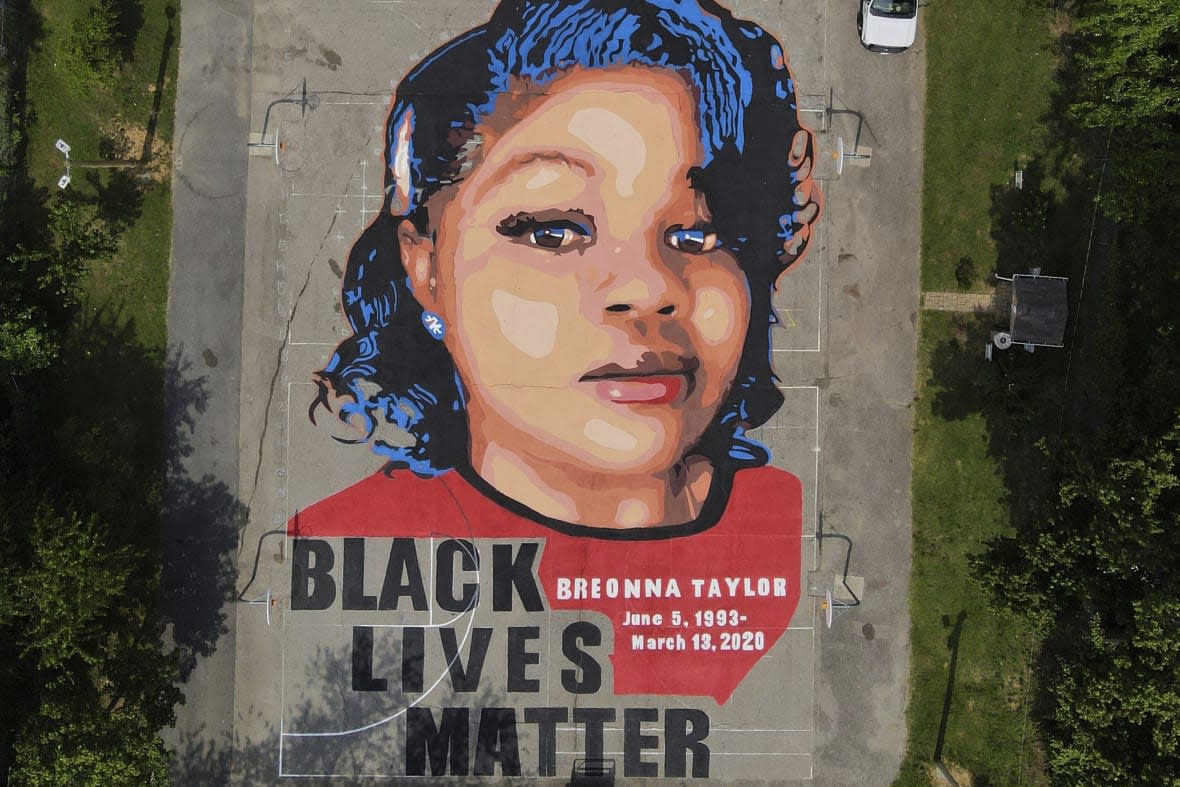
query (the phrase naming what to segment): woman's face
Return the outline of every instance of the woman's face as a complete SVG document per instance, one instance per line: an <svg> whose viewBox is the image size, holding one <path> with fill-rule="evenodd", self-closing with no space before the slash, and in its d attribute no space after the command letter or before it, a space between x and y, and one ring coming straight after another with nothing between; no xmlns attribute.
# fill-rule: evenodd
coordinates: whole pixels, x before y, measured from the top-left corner
<svg viewBox="0 0 1180 787"><path fill-rule="evenodd" d="M418 300L445 320L445 341L467 390L473 461L477 465L507 454L594 473L661 473L676 464L712 421L731 386L743 348L750 310L747 282L734 256L720 247L702 194L691 187L688 170L702 161L703 152L694 118L696 102L682 78L669 70L630 67L604 71L573 71L550 84L543 93L498 110L483 129L480 157L459 187L433 213L434 239L417 237L405 222L398 239Z"/></svg>

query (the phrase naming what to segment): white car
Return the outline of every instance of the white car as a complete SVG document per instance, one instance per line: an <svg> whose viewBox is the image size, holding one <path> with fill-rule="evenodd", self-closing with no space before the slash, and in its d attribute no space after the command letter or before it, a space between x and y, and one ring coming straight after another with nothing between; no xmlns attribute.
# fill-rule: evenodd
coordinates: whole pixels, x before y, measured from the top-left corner
<svg viewBox="0 0 1180 787"><path fill-rule="evenodd" d="M857 20L862 44L871 51L883 53L896 53L904 51L912 45L916 37L917 23L917 0L862 0L862 6Z"/></svg>

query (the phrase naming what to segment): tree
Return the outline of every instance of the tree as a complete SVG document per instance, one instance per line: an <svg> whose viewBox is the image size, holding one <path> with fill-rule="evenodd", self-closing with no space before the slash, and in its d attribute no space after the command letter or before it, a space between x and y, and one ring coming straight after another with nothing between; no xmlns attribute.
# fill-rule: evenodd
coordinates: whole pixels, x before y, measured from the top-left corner
<svg viewBox="0 0 1180 787"><path fill-rule="evenodd" d="M1138 456L1102 456L1090 446L1043 445L1043 450L1061 467L1058 498L1043 502L1016 533L994 539L983 556L974 561L975 570L993 597L1011 609L1040 617L1045 625L1069 616L1070 612L1084 606L1102 607L1128 600L1128 594L1141 594L1164 583L1176 568L1180 537L1180 420L1166 434L1146 444Z"/></svg>
<svg viewBox="0 0 1180 787"><path fill-rule="evenodd" d="M1180 686L1180 603L1173 593L1153 593L1127 610L1126 627L1112 629L1092 614L1089 629L1072 641L1070 657L1059 659L1052 687L1055 704L1047 721L1049 760L1055 779L1062 784L1101 787L1114 784L1180 785Z"/></svg>
<svg viewBox="0 0 1180 787"><path fill-rule="evenodd" d="M972 565L993 600L1037 623L1046 638L1042 684L1050 708L1042 723L1054 782L1067 785L1180 784L1180 407L1173 408L1173 425L1162 435L1133 442L1060 446L1053 454L1059 465L1059 495L1041 506L1015 533L994 539Z"/></svg>
<svg viewBox="0 0 1180 787"><path fill-rule="evenodd" d="M1107 130L1110 136L1109 154L1113 175L1103 196L1103 204L1110 215L1135 224L1160 219L1170 223L1180 205L1180 177L1174 165L1180 142L1180 9L1172 0L1082 0L1075 8L1076 30L1072 37L1074 69L1078 82L1071 112L1085 127Z"/></svg>
<svg viewBox="0 0 1180 787"><path fill-rule="evenodd" d="M118 249L118 239L114 231L100 215L99 207L94 203L60 198L50 206L50 227L59 258L68 263L105 258L113 254ZM77 265L72 265L75 277L71 283L75 283L80 273Z"/></svg>
<svg viewBox="0 0 1180 787"><path fill-rule="evenodd" d="M108 787L112 785L167 785L170 757L157 734L158 726L137 707L120 708L110 711L61 692L54 692L27 722L21 732L15 748L15 765L10 774L13 786L58 787L62 785L84 785L96 787Z"/></svg>
<svg viewBox="0 0 1180 787"><path fill-rule="evenodd" d="M101 662L108 646L107 639L111 614L122 614L118 602L127 582L130 571L128 549L110 549L94 520L83 520L73 514L59 515L43 503L34 516L30 543L32 558L16 581L14 591L3 604L8 607L6 617L21 617L20 638L24 655L34 655L39 672L54 674L75 669L88 669Z"/></svg>
<svg viewBox="0 0 1180 787"><path fill-rule="evenodd" d="M22 376L34 371L45 368L52 363L57 354L58 347L44 325L40 323L31 309L25 309L19 312L9 313L0 307L0 370L6 370L10 375Z"/></svg>
<svg viewBox="0 0 1180 787"><path fill-rule="evenodd" d="M1124 129L1145 127L1166 118L1175 118L1180 111L1180 13L1170 0L1083 0L1076 8L1076 59L1083 84L1082 97L1073 107L1074 113L1089 127Z"/></svg>
<svg viewBox="0 0 1180 787"><path fill-rule="evenodd" d="M18 243L0 269L0 372L4 377L25 375L49 366L58 356L63 333L70 329L70 320L77 305L79 284L90 261L110 256L118 249L118 239L112 227L101 217L97 205L59 198L49 208L49 242L40 248L30 248Z"/></svg>
<svg viewBox="0 0 1180 787"><path fill-rule="evenodd" d="M135 579L135 573L155 560L149 551L111 545L107 528L93 518L84 519L71 512L60 513L45 501L30 506L18 495L11 495L0 512L0 547L13 559L0 577L0 631L7 639L8 657L19 666L5 675L5 696L34 695L36 703L16 732L12 783L34 785L94 784L165 784L169 759L157 732L174 721L173 707L183 699L176 686L177 655L164 652L154 604L154 583ZM31 518L32 528L26 535L18 529Z"/></svg>

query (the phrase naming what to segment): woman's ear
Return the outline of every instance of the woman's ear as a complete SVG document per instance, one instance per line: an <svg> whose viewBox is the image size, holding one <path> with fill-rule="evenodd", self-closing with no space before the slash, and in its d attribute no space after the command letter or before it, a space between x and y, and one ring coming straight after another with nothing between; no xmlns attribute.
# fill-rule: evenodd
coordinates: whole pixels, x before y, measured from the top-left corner
<svg viewBox="0 0 1180 787"><path fill-rule="evenodd" d="M397 233L399 248L402 261L413 288L414 298L426 309L433 309L436 304L437 278L437 267L434 252L433 240L428 236L420 234L409 219L403 219L398 226Z"/></svg>

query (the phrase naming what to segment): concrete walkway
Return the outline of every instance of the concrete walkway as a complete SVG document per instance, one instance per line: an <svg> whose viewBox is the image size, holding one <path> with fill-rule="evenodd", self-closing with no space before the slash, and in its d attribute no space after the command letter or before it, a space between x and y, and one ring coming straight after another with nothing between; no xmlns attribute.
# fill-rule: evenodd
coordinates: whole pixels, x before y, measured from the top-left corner
<svg viewBox="0 0 1180 787"><path fill-rule="evenodd" d="M1011 284L1001 281L996 288L985 292L924 292L922 298L922 309L930 311L973 313L985 313L990 312L1001 318L1007 318L1011 308Z"/></svg>

